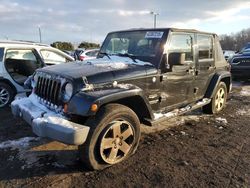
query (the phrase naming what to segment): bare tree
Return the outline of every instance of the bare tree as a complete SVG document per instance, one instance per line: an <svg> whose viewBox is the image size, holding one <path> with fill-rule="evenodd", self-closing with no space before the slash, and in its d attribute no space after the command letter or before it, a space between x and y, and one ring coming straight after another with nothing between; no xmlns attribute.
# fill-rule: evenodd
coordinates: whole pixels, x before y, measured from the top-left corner
<svg viewBox="0 0 250 188"><path fill-rule="evenodd" d="M224 50L231 50L238 51L242 48L249 42L250 42L250 28L246 29L245 29L236 33L233 33L229 35L221 35L220 38L221 45Z"/></svg>

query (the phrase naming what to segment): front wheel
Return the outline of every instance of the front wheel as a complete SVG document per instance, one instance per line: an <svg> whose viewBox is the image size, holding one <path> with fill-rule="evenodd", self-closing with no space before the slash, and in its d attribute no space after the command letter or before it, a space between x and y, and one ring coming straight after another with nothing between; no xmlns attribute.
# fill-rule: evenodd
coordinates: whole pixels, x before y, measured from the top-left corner
<svg viewBox="0 0 250 188"><path fill-rule="evenodd" d="M227 87L225 83L224 82L220 82L217 88L214 96L209 104L204 106L203 109L204 112L209 114L213 114L218 113L223 110L226 104L227 96Z"/></svg>
<svg viewBox="0 0 250 188"><path fill-rule="evenodd" d="M88 137L86 141L83 145L79 146L80 156L84 164L90 169L94 170L99 170L118 163L125 160L135 152L139 143L140 135L140 123L138 118L136 114L129 108L123 105L117 104L108 104L100 109L96 116L90 119L86 123L86 125L90 126L90 131Z"/></svg>

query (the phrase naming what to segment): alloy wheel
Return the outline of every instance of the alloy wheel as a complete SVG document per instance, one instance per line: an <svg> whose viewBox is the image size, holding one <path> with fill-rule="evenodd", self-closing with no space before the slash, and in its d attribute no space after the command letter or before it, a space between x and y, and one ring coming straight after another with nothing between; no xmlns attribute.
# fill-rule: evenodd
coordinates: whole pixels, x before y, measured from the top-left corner
<svg viewBox="0 0 250 188"><path fill-rule="evenodd" d="M220 88L217 92L215 99L215 105L216 111L221 111L224 106L225 102L225 92L224 88Z"/></svg>
<svg viewBox="0 0 250 188"><path fill-rule="evenodd" d="M6 105L9 101L10 97L10 94L8 90L4 87L1 87L0 85L0 107L2 107Z"/></svg>
<svg viewBox="0 0 250 188"><path fill-rule="evenodd" d="M118 120L110 123L110 125L107 131L106 131L101 139L100 148L100 153L102 158L106 163L110 164L114 164L119 162L123 160L130 152L133 145L135 133L133 126L128 122L123 120Z"/></svg>

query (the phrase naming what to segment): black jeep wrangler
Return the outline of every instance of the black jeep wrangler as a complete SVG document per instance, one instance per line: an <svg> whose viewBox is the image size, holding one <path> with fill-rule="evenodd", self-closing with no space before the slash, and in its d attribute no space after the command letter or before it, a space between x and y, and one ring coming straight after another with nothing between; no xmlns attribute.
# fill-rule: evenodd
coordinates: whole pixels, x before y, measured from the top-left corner
<svg viewBox="0 0 250 188"><path fill-rule="evenodd" d="M53 66L37 70L32 79L31 83L33 91L29 97L17 100L12 103L12 111L15 116L21 117L31 125L34 133L42 137L46 137L69 144L78 145L81 157L84 164L91 169L101 169L124 160L134 153L138 145L140 137L140 123L150 126L157 126L157 123L173 116L182 114L201 107L205 113L218 113L225 107L226 99L231 87L231 78L229 65L224 58L218 38L215 34L201 32L194 30L185 30L169 28L161 29L136 29L109 33L104 41L97 58L93 60Z"/></svg>

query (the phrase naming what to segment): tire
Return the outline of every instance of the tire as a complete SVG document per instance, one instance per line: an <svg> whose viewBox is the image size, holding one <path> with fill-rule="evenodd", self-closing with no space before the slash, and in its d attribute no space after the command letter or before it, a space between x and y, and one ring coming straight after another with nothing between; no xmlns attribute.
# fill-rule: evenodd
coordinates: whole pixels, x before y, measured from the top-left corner
<svg viewBox="0 0 250 188"><path fill-rule="evenodd" d="M0 108L6 107L9 104L13 101L15 92L13 90L8 84L0 82Z"/></svg>
<svg viewBox="0 0 250 188"><path fill-rule="evenodd" d="M220 82L216 89L215 95L213 97L210 103L204 106L203 108L203 112L209 114L215 114L220 112L225 108L227 97L227 87L225 83L224 82Z"/></svg>
<svg viewBox="0 0 250 188"><path fill-rule="evenodd" d="M100 170L123 161L133 154L136 150L138 146L140 138L140 122L137 116L134 111L127 107L123 105L117 104L108 104L100 109L98 113L93 117L87 120L86 125L91 127L86 141L86 142L78 147L81 159L83 163L88 169L93 170Z"/></svg>

